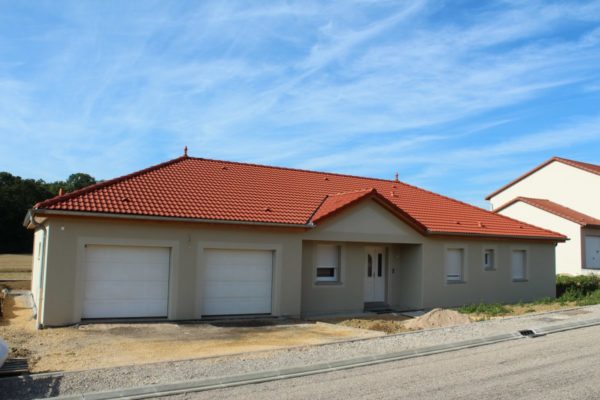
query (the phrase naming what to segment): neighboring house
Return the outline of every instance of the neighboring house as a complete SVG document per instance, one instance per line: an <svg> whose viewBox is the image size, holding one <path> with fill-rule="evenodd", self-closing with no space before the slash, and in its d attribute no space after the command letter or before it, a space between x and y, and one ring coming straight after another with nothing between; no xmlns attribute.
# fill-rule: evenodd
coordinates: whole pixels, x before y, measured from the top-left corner
<svg viewBox="0 0 600 400"><path fill-rule="evenodd" d="M418 309L478 302L514 302L554 295L555 244L566 239L563 235L518 221L393 180L385 180L189 157L185 156L36 204L29 212L24 223L35 231L33 292L40 325L51 326L77 323L82 319L145 317L184 320L215 316L249 314L283 316L296 316L340 312L361 312L367 307L392 307L400 309Z"/></svg>
<svg viewBox="0 0 600 400"><path fill-rule="evenodd" d="M494 212L565 234L570 240L557 246L556 257L557 273L580 274L600 272L600 165L586 163L554 157L518 178L486 197L491 203Z"/></svg>

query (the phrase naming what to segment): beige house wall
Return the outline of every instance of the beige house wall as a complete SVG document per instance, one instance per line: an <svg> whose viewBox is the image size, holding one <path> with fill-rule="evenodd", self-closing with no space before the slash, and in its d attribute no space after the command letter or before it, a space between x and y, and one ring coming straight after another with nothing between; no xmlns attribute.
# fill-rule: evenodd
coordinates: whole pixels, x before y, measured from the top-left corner
<svg viewBox="0 0 600 400"><path fill-rule="evenodd" d="M563 243L558 244L556 250L556 272L562 274L567 274L576 275L582 273L582 246L581 225L530 205L522 202L517 202L499 212L499 213L509 217L527 222L531 224L555 231L567 236L569 240Z"/></svg>
<svg viewBox="0 0 600 400"><path fill-rule="evenodd" d="M554 244L517 241L495 241L488 244L497 247L500 257L497 272L482 271L482 249L485 243L476 239L444 240L424 237L370 199L341 213L312 229L292 229L234 225L158 222L96 218L72 218L52 216L47 220L49 235L41 322L47 326L73 324L80 321L83 301L85 246L91 244L104 244L169 247L171 251L171 269L168 318L174 320L197 319L201 317L202 295L199 283L204 266L204 248L266 249L274 251L273 301L272 314L296 316L303 314L363 311L363 282L365 270L365 246L376 245L386 248L386 300L391 306L407 309L456 305L480 301L509 302L554 295ZM334 242L342 247L341 280L339 285L316 285L314 278L314 248L318 242ZM445 248L456 241L465 246L468 256L466 283L450 285L445 282L444 258ZM528 248L528 282L511 282L509 259L511 248Z"/></svg>
<svg viewBox="0 0 600 400"><path fill-rule="evenodd" d="M546 166L489 199L493 210L509 202L518 196L547 199L596 218L600 218L600 203L598 199L600 195L600 176L560 162L554 161Z"/></svg>

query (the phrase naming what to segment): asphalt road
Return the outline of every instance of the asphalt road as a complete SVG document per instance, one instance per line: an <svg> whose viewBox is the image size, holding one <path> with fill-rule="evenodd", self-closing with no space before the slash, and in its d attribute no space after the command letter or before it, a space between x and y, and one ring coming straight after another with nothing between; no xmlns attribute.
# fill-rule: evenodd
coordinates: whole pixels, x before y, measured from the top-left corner
<svg viewBox="0 0 600 400"><path fill-rule="evenodd" d="M561 399L600 399L600 327L596 326L530 339L525 339L477 348L360 368L280 381L168 397L169 400L198 399L376 399L404 398L413 400L424 399L541 399L546 400Z"/></svg>

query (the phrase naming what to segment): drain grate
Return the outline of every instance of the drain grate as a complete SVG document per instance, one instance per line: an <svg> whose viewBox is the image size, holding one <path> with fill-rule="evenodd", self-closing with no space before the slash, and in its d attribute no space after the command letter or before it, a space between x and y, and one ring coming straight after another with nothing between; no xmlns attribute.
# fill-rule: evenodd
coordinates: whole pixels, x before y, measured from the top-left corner
<svg viewBox="0 0 600 400"><path fill-rule="evenodd" d="M532 338L538 336L535 332L534 330L529 329L525 329L523 330L519 330L518 333L525 337L529 337Z"/></svg>

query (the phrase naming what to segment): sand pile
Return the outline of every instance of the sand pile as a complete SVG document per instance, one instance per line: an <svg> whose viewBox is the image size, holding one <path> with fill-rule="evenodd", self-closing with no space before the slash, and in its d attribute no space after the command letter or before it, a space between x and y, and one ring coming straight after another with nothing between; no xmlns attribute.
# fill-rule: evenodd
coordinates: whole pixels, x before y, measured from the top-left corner
<svg viewBox="0 0 600 400"><path fill-rule="evenodd" d="M410 320L404 323L405 327L412 330L445 327L470 323L471 321L469 317L456 311L437 308L421 316Z"/></svg>

